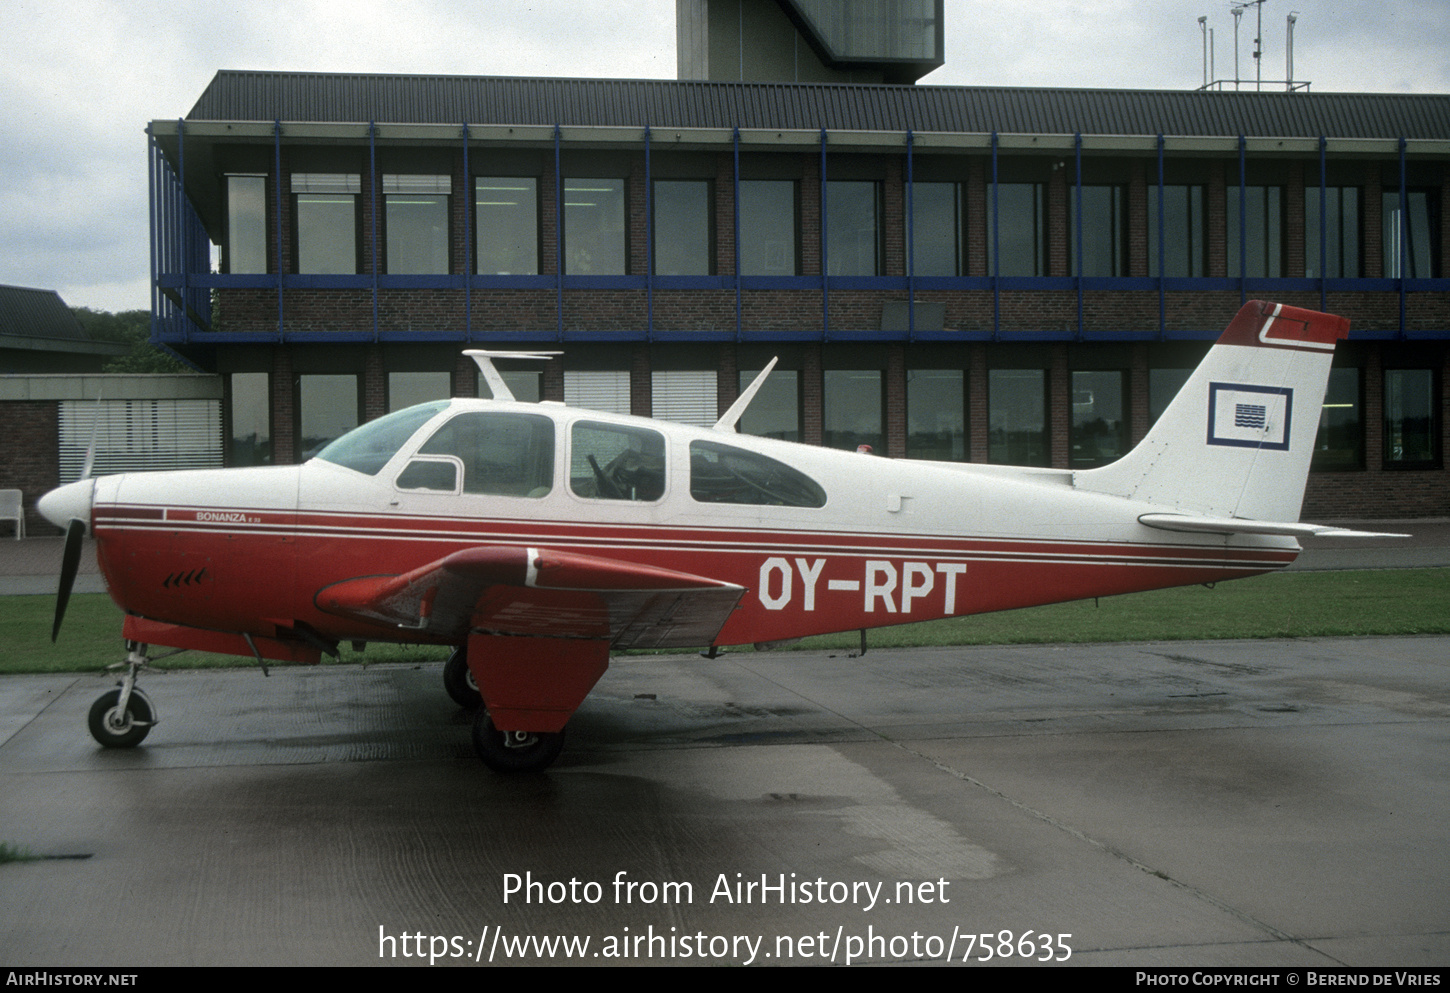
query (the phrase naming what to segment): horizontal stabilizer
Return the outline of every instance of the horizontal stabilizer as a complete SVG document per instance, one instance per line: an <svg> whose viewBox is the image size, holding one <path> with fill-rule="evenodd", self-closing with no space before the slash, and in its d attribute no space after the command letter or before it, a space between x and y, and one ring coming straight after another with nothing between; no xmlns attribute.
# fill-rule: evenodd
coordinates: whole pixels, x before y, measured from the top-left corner
<svg viewBox="0 0 1450 993"><path fill-rule="evenodd" d="M1361 531L1330 526L1305 523L1259 521L1231 518L1194 516L1163 513L1142 514L1138 519L1144 525L1168 531L1238 534L1278 535L1296 537L1381 537L1406 538L1408 534Z"/></svg>

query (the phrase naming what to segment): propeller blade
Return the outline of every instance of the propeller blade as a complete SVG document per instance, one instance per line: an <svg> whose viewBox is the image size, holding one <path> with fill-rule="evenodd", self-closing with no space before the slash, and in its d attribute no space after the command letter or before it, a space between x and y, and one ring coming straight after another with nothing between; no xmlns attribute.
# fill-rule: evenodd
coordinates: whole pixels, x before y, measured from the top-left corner
<svg viewBox="0 0 1450 993"><path fill-rule="evenodd" d="M61 567L51 642L55 642L63 620L77 573L86 526L85 522L74 517L68 523Z"/></svg>

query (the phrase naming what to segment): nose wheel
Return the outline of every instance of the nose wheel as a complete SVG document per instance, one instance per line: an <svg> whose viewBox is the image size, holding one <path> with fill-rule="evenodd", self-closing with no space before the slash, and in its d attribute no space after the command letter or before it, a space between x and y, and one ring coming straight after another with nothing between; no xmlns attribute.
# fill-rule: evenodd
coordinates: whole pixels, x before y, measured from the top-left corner
<svg viewBox="0 0 1450 993"><path fill-rule="evenodd" d="M88 726L92 737L102 746L108 748L130 748L139 745L157 722L154 707L148 696L135 685L139 672L147 666L146 645L127 642L128 660L112 668L124 668L125 672L117 688L109 691L95 701L89 711Z"/></svg>

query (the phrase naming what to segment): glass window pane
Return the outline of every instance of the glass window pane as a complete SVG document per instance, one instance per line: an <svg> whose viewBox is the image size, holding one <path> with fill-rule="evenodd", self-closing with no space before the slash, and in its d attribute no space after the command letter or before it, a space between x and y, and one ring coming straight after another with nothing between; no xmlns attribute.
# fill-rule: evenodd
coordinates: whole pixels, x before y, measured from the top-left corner
<svg viewBox="0 0 1450 993"><path fill-rule="evenodd" d="M1232 185L1227 190L1227 272L1230 277L1238 277L1242 268L1247 277L1282 277L1284 268L1283 261L1284 248L1282 200L1282 189L1278 187ZM1241 201L1244 234L1241 240L1240 228ZM1241 262L1241 242L1245 261Z"/></svg>
<svg viewBox="0 0 1450 993"><path fill-rule="evenodd" d="M1164 275L1171 277L1201 277L1205 275L1204 208L1205 188L1201 185L1165 185L1162 192L1163 214L1162 224L1164 245L1163 256ZM1155 184L1149 186L1148 244L1149 272L1152 277L1160 276L1159 247L1159 187Z"/></svg>
<svg viewBox="0 0 1450 993"><path fill-rule="evenodd" d="M569 406L586 408L613 413L629 414L631 410L630 385L630 373L626 370L566 370L564 374L565 404Z"/></svg>
<svg viewBox="0 0 1450 993"><path fill-rule="evenodd" d="M499 374L517 402L539 402L542 396L542 371L535 369L499 369ZM492 392L484 378L475 372L476 382L474 392L476 396L487 399L492 398Z"/></svg>
<svg viewBox="0 0 1450 993"><path fill-rule="evenodd" d="M451 375L446 372L388 372L388 412L404 409L417 404L451 397Z"/></svg>
<svg viewBox="0 0 1450 993"><path fill-rule="evenodd" d="M1431 464L1436 461L1438 445L1435 436L1435 416L1434 403L1436 396L1433 371L1428 369L1385 370L1384 403L1386 430L1385 462L1390 465Z"/></svg>
<svg viewBox="0 0 1450 993"><path fill-rule="evenodd" d="M272 464L272 447L270 437L270 375L263 372L253 373L235 373L230 376L230 439L227 465L232 466L253 466Z"/></svg>
<svg viewBox="0 0 1450 993"><path fill-rule="evenodd" d="M1360 398L1360 368L1332 368L1324 401L1316 438L1311 468L1318 471L1359 469L1363 466L1363 440L1364 436Z"/></svg>
<svg viewBox="0 0 1450 993"><path fill-rule="evenodd" d="M655 501L662 497L665 487L665 449L663 436L653 430L578 420L571 429L570 488L577 496L599 499L635 501Z"/></svg>
<svg viewBox="0 0 1450 993"><path fill-rule="evenodd" d="M873 276L879 273L880 238L879 233L879 184L868 181L827 181L827 263L829 275L854 276Z"/></svg>
<svg viewBox="0 0 1450 993"><path fill-rule="evenodd" d="M573 275L625 275L624 181L620 179L564 179L564 198L565 272Z"/></svg>
<svg viewBox="0 0 1450 993"><path fill-rule="evenodd" d="M298 174L292 176L295 211L297 258L296 272L314 274L355 274L358 269L357 240L357 195L360 190L360 176L356 174Z"/></svg>
<svg viewBox="0 0 1450 993"><path fill-rule="evenodd" d="M1078 187L1074 185L1069 188L1069 246L1071 270L1075 275L1104 277L1121 276L1126 273L1126 189L1118 185L1081 187L1081 231L1082 258L1078 259Z"/></svg>
<svg viewBox="0 0 1450 993"><path fill-rule="evenodd" d="M963 273L960 248L962 227L959 187L956 183L914 183L912 187L912 227L914 276L957 276Z"/></svg>
<svg viewBox="0 0 1450 993"><path fill-rule="evenodd" d="M476 273L492 275L538 275L538 219L537 180L531 177L517 178L476 178L475 209Z"/></svg>
<svg viewBox="0 0 1450 993"><path fill-rule="evenodd" d="M941 461L965 461L967 456L964 416L963 372L959 369L913 369L907 371L907 443L906 454L908 458Z"/></svg>
<svg viewBox="0 0 1450 993"><path fill-rule="evenodd" d="M695 441L690 443L690 490L692 498L698 502L818 508L825 506L826 494L816 482L796 469L772 458L724 444L705 441Z"/></svg>
<svg viewBox="0 0 1450 993"><path fill-rule="evenodd" d="M299 453L303 460L313 457L326 445L358 426L358 376L351 374L341 375L303 375L299 377L298 408Z"/></svg>
<svg viewBox="0 0 1450 993"><path fill-rule="evenodd" d="M235 274L266 273L266 215L265 178L261 176L228 176L228 235L227 272Z"/></svg>
<svg viewBox="0 0 1450 993"><path fill-rule="evenodd" d="M716 370L705 370L653 370L651 378L652 400L652 416L657 419L710 428L718 419L718 378Z"/></svg>
<svg viewBox="0 0 1450 993"><path fill-rule="evenodd" d="M796 185L794 181L743 180L739 183L740 271L742 275L794 276L798 273L796 239Z"/></svg>
<svg viewBox="0 0 1450 993"><path fill-rule="evenodd" d="M385 175L384 180L386 247L386 271L391 274L445 274L449 272L449 178L445 176L415 175Z"/></svg>
<svg viewBox="0 0 1450 993"><path fill-rule="evenodd" d="M1406 193L1403 204L1398 190L1383 192L1383 276L1390 278L1432 278L1439 273L1439 255L1441 248L1437 235L1440 225L1440 204L1438 191L1410 189Z"/></svg>
<svg viewBox="0 0 1450 993"><path fill-rule="evenodd" d="M1156 422L1187 381L1194 370L1186 368L1154 368L1149 370L1149 410L1150 424Z"/></svg>
<svg viewBox="0 0 1450 993"><path fill-rule="evenodd" d="M823 443L825 447L852 450L868 444L876 454L884 454L882 391L882 373L878 370L826 370L823 375Z"/></svg>
<svg viewBox="0 0 1450 993"><path fill-rule="evenodd" d="M547 416L504 412L476 411L459 414L442 425L419 450L419 455L446 455L458 458L463 468L463 492L470 493L535 498L546 496L552 489L554 457L554 422Z"/></svg>
<svg viewBox="0 0 1450 993"><path fill-rule="evenodd" d="M796 442L801 441L800 418L799 375L798 371L777 369L772 371L743 414L738 425L741 433ZM739 387L742 392L755 380L761 370L740 371Z"/></svg>
<svg viewBox="0 0 1450 993"><path fill-rule="evenodd" d="M1072 387L1072 413L1070 443L1071 448L1070 461L1074 468L1104 465L1122 456L1126 450L1126 426L1123 414L1123 372L1114 371L1073 371L1071 375Z"/></svg>
<svg viewBox="0 0 1450 993"><path fill-rule="evenodd" d="M1049 464L1048 443L1046 427L1046 373L1039 369L993 369L988 371L988 405L989 461L999 464L1044 466Z"/></svg>
<svg viewBox="0 0 1450 993"><path fill-rule="evenodd" d="M1012 276L1046 276L1046 239L1045 184L1035 183L1015 184L1005 183L995 185L998 237L1000 244L1000 272L996 267L996 246L989 226L987 245L989 275ZM994 186L988 184L988 210L992 210Z"/></svg>
<svg viewBox="0 0 1450 993"><path fill-rule="evenodd" d="M652 207L653 223L653 265L655 275L709 275L714 271L711 262L710 183L706 181L672 181L655 181Z"/></svg>
<svg viewBox="0 0 1450 993"><path fill-rule="evenodd" d="M1317 278L1321 275L1320 262L1322 253L1324 260L1323 276L1331 278L1354 278L1362 275L1360 252L1360 189L1353 187L1328 187L1323 190L1322 211L1325 223L1321 226L1321 191L1318 186L1305 188L1305 277Z"/></svg>

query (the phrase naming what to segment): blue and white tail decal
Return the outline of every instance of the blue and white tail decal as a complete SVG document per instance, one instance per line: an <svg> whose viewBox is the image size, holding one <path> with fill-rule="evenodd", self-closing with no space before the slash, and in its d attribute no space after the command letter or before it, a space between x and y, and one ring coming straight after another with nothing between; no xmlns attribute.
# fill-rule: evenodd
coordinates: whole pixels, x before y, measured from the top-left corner
<svg viewBox="0 0 1450 993"><path fill-rule="evenodd" d="M1207 410L1207 444L1284 451L1288 451L1293 411L1293 388L1232 383L1210 383Z"/></svg>

